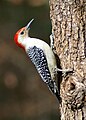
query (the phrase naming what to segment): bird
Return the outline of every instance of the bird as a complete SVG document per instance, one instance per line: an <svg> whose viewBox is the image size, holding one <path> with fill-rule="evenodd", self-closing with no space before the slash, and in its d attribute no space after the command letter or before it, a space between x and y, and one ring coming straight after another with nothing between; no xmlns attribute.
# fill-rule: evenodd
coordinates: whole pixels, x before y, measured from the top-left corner
<svg viewBox="0 0 86 120"><path fill-rule="evenodd" d="M31 60L38 72L41 78L46 85L47 85L49 89L57 98L58 100L62 99L60 97L60 95L56 82L56 76L57 72L56 71L57 67L56 60L55 56L51 48L46 42L42 40L37 38L33 38L29 36L30 26L34 19L33 19L24 27L23 27L17 31L15 35L14 36L14 40L17 45L18 46L23 49L26 53L27 55Z"/></svg>

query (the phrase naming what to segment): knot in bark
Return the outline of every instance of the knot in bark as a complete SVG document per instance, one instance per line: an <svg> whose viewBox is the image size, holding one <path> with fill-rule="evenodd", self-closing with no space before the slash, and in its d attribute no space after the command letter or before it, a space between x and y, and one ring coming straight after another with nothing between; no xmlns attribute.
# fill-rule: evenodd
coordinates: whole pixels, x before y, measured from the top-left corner
<svg viewBox="0 0 86 120"><path fill-rule="evenodd" d="M66 81L63 87L64 87L64 100L70 109L71 108L72 110L76 109L80 109L84 104L84 101L86 93L86 88L84 84L80 82L73 76L69 77L71 78L67 77L66 80Z"/></svg>

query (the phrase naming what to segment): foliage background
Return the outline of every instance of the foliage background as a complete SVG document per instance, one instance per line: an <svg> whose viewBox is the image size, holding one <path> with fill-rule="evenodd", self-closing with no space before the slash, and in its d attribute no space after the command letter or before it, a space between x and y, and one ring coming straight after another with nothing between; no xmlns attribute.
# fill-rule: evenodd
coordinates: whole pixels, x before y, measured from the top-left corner
<svg viewBox="0 0 86 120"><path fill-rule="evenodd" d="M45 84L46 83L43 83L33 65L22 49L18 48L15 44L13 38L17 30L24 26L33 18L35 19L32 25L31 24L30 36L39 38L44 40L49 43L49 36L51 33L51 26L49 14L49 5L48 0L0 0L0 120L34 120L32 119L41 120L55 120L59 119L59 113L57 114L58 110L57 105L58 103L56 99L49 91Z"/></svg>

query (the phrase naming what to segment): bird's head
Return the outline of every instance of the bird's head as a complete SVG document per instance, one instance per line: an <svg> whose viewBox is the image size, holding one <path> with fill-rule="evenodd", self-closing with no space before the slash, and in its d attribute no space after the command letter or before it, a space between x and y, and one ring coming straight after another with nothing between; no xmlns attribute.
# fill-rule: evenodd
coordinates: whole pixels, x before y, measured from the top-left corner
<svg viewBox="0 0 86 120"><path fill-rule="evenodd" d="M14 37L14 40L16 44L20 47L24 49L24 42L25 38L29 37L28 36L28 33L30 29L30 26L34 19L32 19L26 26L17 31Z"/></svg>

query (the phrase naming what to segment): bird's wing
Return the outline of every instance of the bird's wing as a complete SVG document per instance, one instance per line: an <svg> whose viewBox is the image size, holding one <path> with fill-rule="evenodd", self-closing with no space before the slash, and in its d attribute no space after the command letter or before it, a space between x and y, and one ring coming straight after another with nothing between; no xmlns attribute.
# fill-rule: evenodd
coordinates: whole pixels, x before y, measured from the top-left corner
<svg viewBox="0 0 86 120"><path fill-rule="evenodd" d="M41 77L42 77L43 81L48 83L49 81L50 79L51 81L51 76L48 66L47 60L45 55L42 49L38 48L35 46L34 47L30 47L27 51L27 53L31 60L35 66Z"/></svg>
<svg viewBox="0 0 86 120"><path fill-rule="evenodd" d="M27 51L27 53L31 60L35 66L42 79L47 85L50 90L50 92L51 90L53 94L54 93L58 99L60 99L59 92L56 84L54 80L52 80L50 72L48 66L47 60L45 55L42 49L38 48L35 46L34 47L30 47Z"/></svg>

